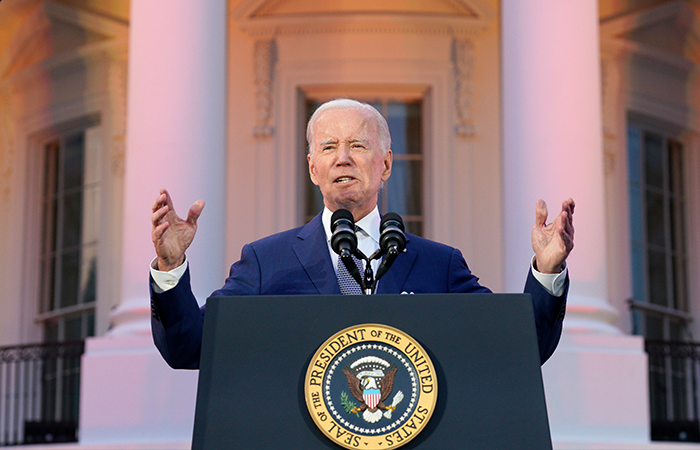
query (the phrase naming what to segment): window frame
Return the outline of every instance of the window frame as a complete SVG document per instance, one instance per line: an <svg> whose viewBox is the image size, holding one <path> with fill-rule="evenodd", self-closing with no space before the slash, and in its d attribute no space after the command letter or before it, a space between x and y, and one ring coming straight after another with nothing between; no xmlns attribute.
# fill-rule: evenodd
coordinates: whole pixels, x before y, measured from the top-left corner
<svg viewBox="0 0 700 450"><path fill-rule="evenodd" d="M43 211L46 199L44 180L46 173L47 154L46 147L52 143L82 133L84 151L88 150L87 134L94 130L94 139L101 139L101 119L99 114L90 114L68 122L45 129L30 136L29 179L38 182L31 190L28 200L32 207L35 224L33 230L30 230L30 236L36 236L38 244L32 253L37 263L33 264L37 288L34 294L36 301L34 308L34 322L38 327L39 335L44 342L65 341L67 321L80 318L80 338L94 336L96 332L97 310L99 292L98 285L100 272L96 267L95 274L96 280L95 299L89 302L79 302L74 305L48 309L43 286L45 252L44 247L47 234L45 219ZM98 187L94 197L101 204L104 186L103 162L104 154L100 154L95 167ZM98 269L101 244L99 238L91 246L95 252ZM55 324L56 331L55 336L48 335L48 328L51 323ZM84 191L85 185L81 183L80 191ZM85 246L81 238L80 247Z"/></svg>
<svg viewBox="0 0 700 450"><path fill-rule="evenodd" d="M299 105L300 139L299 146L301 154L306 155L308 151L308 145L306 141L307 107L308 102L314 102L323 103L338 98L351 98L358 101L371 104L381 103L382 107L381 113L386 118L386 108L389 103L394 102L399 103L420 102L421 112L421 154L394 155L394 161L421 161L421 202L422 210L420 215L401 215L405 222L412 221L420 221L421 236L425 236L429 225L429 215L427 211L428 187L428 175L430 171L430 161L428 149L428 140L430 120L429 115L429 91L426 87L418 86L386 86L380 87L369 85L357 85L355 86L316 86L301 88L299 94ZM304 163L301 167L298 184L300 193L299 198L302 214L300 223L306 223L317 214L310 215L308 208L307 184L309 183L308 164ZM387 207L388 200L380 195L379 204L380 212L385 213L391 211Z"/></svg>

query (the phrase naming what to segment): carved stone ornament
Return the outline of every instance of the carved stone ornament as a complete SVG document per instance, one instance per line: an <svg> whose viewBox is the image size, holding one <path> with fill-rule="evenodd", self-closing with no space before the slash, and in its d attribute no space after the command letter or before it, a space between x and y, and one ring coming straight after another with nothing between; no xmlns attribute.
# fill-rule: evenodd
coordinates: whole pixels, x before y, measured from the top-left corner
<svg viewBox="0 0 700 450"><path fill-rule="evenodd" d="M601 67L601 95L602 107L603 131L605 135L611 135L614 137L616 126L616 112L615 108L618 100L618 85L617 62L603 57Z"/></svg>
<svg viewBox="0 0 700 450"><path fill-rule="evenodd" d="M455 82L455 114L456 120L455 129L458 136L465 138L473 137L475 134L473 119L473 88L474 56L474 46L471 40L456 38L453 41L453 59Z"/></svg>
<svg viewBox="0 0 700 450"><path fill-rule="evenodd" d="M272 136L274 128L273 121L273 93L274 67L276 60L276 47L274 39L260 39L255 42L254 53L254 75L256 111L256 122L253 134L257 137L268 137Z"/></svg>
<svg viewBox="0 0 700 450"><path fill-rule="evenodd" d="M126 103L127 93L127 60L125 54L124 57L111 62L109 69L109 89L113 111L113 128L110 146L110 162L113 175L123 179L125 170L126 138L126 119L127 107Z"/></svg>
<svg viewBox="0 0 700 450"><path fill-rule="evenodd" d="M617 114L616 107L618 100L618 82L617 61L612 59L603 58L601 66L601 91L602 111L603 133L604 171L606 177L615 171L617 157L616 152L617 138L616 134Z"/></svg>
<svg viewBox="0 0 700 450"><path fill-rule="evenodd" d="M7 200L11 193L11 182L13 170L14 151L13 132L11 124L11 117L8 110L9 105L6 103L0 103L0 199Z"/></svg>

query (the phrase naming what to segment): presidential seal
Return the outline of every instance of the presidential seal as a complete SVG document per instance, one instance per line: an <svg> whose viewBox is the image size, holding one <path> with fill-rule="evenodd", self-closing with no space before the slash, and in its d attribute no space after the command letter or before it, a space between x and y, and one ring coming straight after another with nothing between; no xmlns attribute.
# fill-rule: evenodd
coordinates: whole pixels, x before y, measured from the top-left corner
<svg viewBox="0 0 700 450"><path fill-rule="evenodd" d="M437 378L434 367L428 355L415 339L395 328L378 324L361 324L340 331L328 339L317 351L312 358L305 377L305 399L310 414L318 428L329 438L340 446L351 449L358 448L377 450L400 447L416 437L427 424L435 408L437 397Z"/></svg>

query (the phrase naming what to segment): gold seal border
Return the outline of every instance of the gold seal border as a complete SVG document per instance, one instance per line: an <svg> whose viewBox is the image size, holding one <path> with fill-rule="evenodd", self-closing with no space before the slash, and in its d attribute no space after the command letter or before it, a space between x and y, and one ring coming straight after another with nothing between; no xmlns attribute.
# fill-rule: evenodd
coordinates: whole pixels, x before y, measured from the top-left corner
<svg viewBox="0 0 700 450"><path fill-rule="evenodd" d="M323 434L338 445L350 449L362 448L369 450L378 450L401 447L417 436L428 423L434 411L437 399L437 374L430 358L422 347L414 338L402 331L393 327L381 324L359 324L341 330L326 340L315 353L308 366L304 382L304 391L307 408L315 424ZM323 388L326 372L335 356L346 348L359 343L380 343L394 348L410 361L416 370L419 397L411 416L398 428L386 433L368 436L353 433L337 423L328 409L324 400ZM320 356L325 352L328 352L328 361ZM408 355L404 349L411 349Z"/></svg>

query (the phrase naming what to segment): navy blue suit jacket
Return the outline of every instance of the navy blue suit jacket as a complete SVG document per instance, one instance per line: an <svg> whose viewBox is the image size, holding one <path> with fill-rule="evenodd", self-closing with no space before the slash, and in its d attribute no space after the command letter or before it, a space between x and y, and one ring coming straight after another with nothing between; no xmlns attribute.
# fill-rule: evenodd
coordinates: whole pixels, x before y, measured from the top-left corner
<svg viewBox="0 0 700 450"><path fill-rule="evenodd" d="M244 246L240 260L232 265L224 286L211 296L266 295L316 295L341 294L328 248L320 213L305 226L273 235ZM407 233L406 251L398 256L391 268L378 284L376 294L421 293L488 293L492 291L478 283L478 278L471 273L460 251L451 247ZM155 343L167 363L174 368L197 369L199 364L205 306L199 307L190 287L189 267L175 288L162 293L156 293L151 282L152 331ZM554 352L561 333L567 293L558 298L548 293L530 272L524 290L532 296L542 364Z"/></svg>

